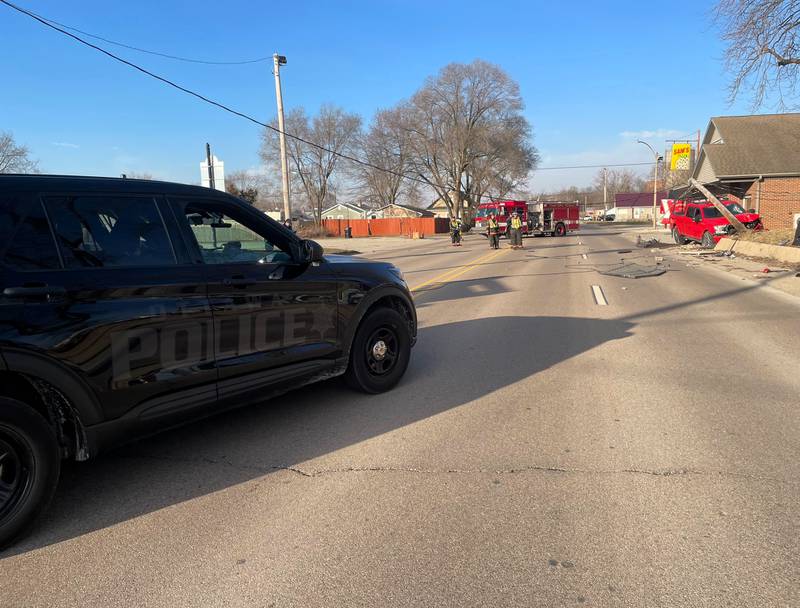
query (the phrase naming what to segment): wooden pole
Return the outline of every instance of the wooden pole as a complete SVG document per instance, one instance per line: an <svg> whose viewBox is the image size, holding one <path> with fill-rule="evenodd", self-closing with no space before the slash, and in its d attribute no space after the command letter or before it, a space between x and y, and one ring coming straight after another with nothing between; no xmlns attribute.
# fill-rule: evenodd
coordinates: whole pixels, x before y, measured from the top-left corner
<svg viewBox="0 0 800 608"><path fill-rule="evenodd" d="M689 184L694 187L704 195L736 229L740 233L746 233L750 230L743 224L728 210L726 206L721 203L706 187L694 178L690 178Z"/></svg>

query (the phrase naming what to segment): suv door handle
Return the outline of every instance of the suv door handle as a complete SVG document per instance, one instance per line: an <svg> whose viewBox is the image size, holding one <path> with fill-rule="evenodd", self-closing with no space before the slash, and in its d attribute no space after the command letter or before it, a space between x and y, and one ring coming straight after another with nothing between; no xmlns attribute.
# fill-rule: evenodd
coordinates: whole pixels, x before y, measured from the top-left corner
<svg viewBox="0 0 800 608"><path fill-rule="evenodd" d="M6 287L3 291L3 295L9 297L35 297L58 296L62 296L66 295L66 288L59 286L51 286L43 284L30 285L13 287Z"/></svg>
<svg viewBox="0 0 800 608"><path fill-rule="evenodd" d="M244 275L240 274L237 274L223 280L223 284L226 286L244 288L242 287L247 287L253 284L253 282L246 279Z"/></svg>

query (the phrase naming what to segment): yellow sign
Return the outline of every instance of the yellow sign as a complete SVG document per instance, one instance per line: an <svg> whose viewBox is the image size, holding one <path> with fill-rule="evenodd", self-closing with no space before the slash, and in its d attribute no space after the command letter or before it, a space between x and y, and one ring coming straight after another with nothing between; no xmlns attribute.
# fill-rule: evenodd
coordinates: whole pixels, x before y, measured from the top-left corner
<svg viewBox="0 0 800 608"><path fill-rule="evenodd" d="M670 167L671 171L680 170L687 170L691 169L691 144L685 143L673 143Z"/></svg>

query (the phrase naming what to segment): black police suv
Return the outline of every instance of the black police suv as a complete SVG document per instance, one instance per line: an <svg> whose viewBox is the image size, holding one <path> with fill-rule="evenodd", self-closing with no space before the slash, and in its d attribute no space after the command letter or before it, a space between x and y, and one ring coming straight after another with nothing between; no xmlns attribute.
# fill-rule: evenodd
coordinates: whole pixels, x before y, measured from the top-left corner
<svg viewBox="0 0 800 608"><path fill-rule="evenodd" d="M303 239L243 201L216 190L156 181L60 176L0 175L0 546L10 544L42 512L55 491L62 459L86 460L112 445L342 374L353 388L375 394L392 388L404 374L416 336L416 309L401 273L394 265L323 253L321 245Z"/></svg>

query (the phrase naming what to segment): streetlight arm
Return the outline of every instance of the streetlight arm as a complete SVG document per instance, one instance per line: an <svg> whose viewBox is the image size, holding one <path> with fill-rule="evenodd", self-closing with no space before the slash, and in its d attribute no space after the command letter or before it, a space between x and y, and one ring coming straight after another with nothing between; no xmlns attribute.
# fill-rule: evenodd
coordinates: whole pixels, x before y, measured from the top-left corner
<svg viewBox="0 0 800 608"><path fill-rule="evenodd" d="M654 157L653 193L653 207L652 212L653 230L657 230L657 191L658 169L658 164L660 157L658 153L646 142L638 139L637 142L644 145L653 153Z"/></svg>
<svg viewBox="0 0 800 608"><path fill-rule="evenodd" d="M637 143L639 143L644 145L650 149L650 150L654 155L656 158L658 155L658 154L648 143L641 140L637 140Z"/></svg>

